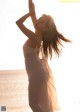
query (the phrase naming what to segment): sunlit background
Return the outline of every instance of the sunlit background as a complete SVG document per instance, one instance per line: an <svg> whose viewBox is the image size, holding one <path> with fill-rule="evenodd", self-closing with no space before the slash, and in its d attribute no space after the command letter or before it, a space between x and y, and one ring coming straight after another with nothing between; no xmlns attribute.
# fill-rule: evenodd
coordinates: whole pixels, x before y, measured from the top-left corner
<svg viewBox="0 0 80 112"><path fill-rule="evenodd" d="M58 94L59 100L61 107L61 112L80 112L80 77L79 79L80 71L80 27L80 3L78 2L60 2L60 0L32 0L34 1L37 15L37 17L39 17L44 13L52 15L54 19L57 26L58 30L64 34L64 36L72 40L72 44L69 44L63 43L64 45L63 51L61 56L60 58L56 58L54 57L52 61L49 62L51 67L54 72L54 75L56 83ZM24 60L22 47L27 38L18 28L15 23L15 21L26 13L28 12L28 0L0 0L0 70L6 70L23 69L25 68L24 64ZM31 22L30 17L25 23L26 26L32 30L34 30Z"/></svg>

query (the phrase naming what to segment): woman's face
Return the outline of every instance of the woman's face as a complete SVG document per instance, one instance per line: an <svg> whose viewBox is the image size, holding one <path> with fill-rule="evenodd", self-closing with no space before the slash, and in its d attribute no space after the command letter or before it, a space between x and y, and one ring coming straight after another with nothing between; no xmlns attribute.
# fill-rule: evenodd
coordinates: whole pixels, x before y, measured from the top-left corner
<svg viewBox="0 0 80 112"><path fill-rule="evenodd" d="M41 31L41 32L45 30L47 25L48 18L46 16L42 15L37 21L35 24L35 26L36 30Z"/></svg>

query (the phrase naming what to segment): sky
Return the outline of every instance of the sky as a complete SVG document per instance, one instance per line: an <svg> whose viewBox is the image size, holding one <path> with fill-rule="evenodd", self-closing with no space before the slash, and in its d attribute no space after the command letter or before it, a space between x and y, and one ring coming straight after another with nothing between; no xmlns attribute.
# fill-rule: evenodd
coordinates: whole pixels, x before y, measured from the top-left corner
<svg viewBox="0 0 80 112"><path fill-rule="evenodd" d="M80 82L79 78L80 72L80 28L80 2L60 2L60 0L34 0L36 11L37 17L39 17L44 13L49 14L53 17L59 31L66 37L72 40L72 42L71 44L63 43L64 47L63 48L62 55L58 58L53 57L53 60L49 62L52 69L54 71L55 79L57 79L56 83L58 90L57 88L59 95L60 103L62 106L62 112L66 111L65 112L76 112L74 111L79 112L80 110L80 86L79 88ZM17 19L18 19L22 16L28 12L28 0L0 0L0 70L23 69L25 68L24 62L23 51L23 45L27 38L18 28L15 23ZM34 30L30 18L26 21L25 20L25 25L32 30ZM62 89L63 91L60 90Z"/></svg>
<svg viewBox="0 0 80 112"><path fill-rule="evenodd" d="M28 0L22 0L24 1L17 0L11 1L13 0L0 0L0 53L0 69L19 69L24 68L24 60L22 47L27 38L18 28L15 23L15 21L23 15L28 12ZM79 54L80 56L79 46L80 38L79 40L80 34L79 30L80 28L80 21L79 23L80 17L80 13L79 15L80 7L80 3L78 2L61 2L58 0L49 0L51 1L45 0L39 0L41 1L34 0L37 16L38 17L42 16L41 15L41 14L46 13L52 15L59 30L67 37L69 37L69 39L72 39L73 43L68 45L65 45L65 51L63 50L64 51L62 56L65 56L62 58L65 58L67 60L73 61L73 59L76 64L77 60L79 65ZM33 26L31 22L30 18L24 23L32 30L33 30ZM58 58L61 59L61 58L62 57ZM68 54L71 53L70 55ZM69 48L70 46L70 50ZM66 56L67 54L68 56ZM69 60L68 58L69 57Z"/></svg>

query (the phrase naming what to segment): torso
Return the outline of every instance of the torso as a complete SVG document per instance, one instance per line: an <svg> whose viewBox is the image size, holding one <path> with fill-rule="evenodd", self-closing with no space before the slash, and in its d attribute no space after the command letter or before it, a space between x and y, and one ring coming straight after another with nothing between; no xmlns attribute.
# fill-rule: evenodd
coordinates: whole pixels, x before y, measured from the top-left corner
<svg viewBox="0 0 80 112"><path fill-rule="evenodd" d="M41 44L41 37L40 36L36 36L36 37L35 41L33 41L29 39L27 41L27 45L33 48L40 48Z"/></svg>
<svg viewBox="0 0 80 112"><path fill-rule="evenodd" d="M34 41L33 43L29 38L26 43L27 43L27 45L33 48L36 48Z"/></svg>

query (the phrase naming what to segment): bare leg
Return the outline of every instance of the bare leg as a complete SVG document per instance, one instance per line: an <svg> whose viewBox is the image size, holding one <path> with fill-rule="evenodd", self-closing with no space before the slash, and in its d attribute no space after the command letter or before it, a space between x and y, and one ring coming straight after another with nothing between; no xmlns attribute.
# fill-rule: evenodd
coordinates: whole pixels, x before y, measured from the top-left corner
<svg viewBox="0 0 80 112"><path fill-rule="evenodd" d="M42 79L41 81L39 77L34 78L36 77L35 76L32 78L31 79L29 82L29 104L31 108L33 111L34 112L42 112L42 110L40 108L38 104L38 100L39 96L42 83Z"/></svg>

